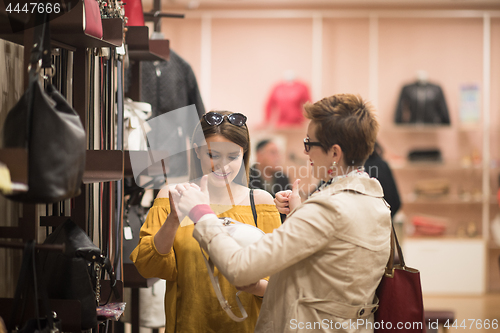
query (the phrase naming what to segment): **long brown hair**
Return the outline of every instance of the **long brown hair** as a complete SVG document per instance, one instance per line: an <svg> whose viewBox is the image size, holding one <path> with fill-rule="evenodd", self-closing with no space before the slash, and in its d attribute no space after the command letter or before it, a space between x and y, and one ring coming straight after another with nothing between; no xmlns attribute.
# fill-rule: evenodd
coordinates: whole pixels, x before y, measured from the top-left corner
<svg viewBox="0 0 500 333"><path fill-rule="evenodd" d="M248 186L249 172L250 144L249 132L246 124L242 126L237 126L232 124L227 121L227 116L233 113L229 111L222 111L214 110L210 112L216 112L224 116L223 122L220 125L212 126L206 122L204 117L201 117L200 121L196 127L192 136L191 145L195 143L199 146L203 144L204 140L215 135L220 135L243 148L243 162L239 171L234 181L239 184L244 186ZM203 176L200 160L197 158L195 150L192 148L190 156L190 179L192 180L197 179Z"/></svg>

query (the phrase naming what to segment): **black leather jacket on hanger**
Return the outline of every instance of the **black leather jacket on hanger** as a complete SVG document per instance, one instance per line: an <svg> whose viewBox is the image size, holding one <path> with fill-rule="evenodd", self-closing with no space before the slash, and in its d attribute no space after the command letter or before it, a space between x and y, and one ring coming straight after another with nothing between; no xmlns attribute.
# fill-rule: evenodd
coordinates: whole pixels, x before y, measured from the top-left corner
<svg viewBox="0 0 500 333"><path fill-rule="evenodd" d="M395 122L399 124L412 123L435 124L450 124L450 120L447 106L442 89L437 85L429 83L422 83L416 82L416 83L405 85L402 90L400 96L396 111Z"/></svg>

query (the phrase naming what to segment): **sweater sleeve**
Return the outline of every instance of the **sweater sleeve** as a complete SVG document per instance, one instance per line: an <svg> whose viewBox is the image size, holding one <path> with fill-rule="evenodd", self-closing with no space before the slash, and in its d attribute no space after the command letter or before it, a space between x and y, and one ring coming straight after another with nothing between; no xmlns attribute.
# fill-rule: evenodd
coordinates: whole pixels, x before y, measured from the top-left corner
<svg viewBox="0 0 500 333"><path fill-rule="evenodd" d="M155 199L154 206L150 208L145 222L141 228L139 242L137 246L133 251L130 256L140 274L146 278L150 278L155 277L171 281L175 281L177 277L177 271L175 253L174 248L168 254L163 254L159 253L154 244L154 237L156 233L164 223L167 217L170 212L170 208L168 198Z"/></svg>

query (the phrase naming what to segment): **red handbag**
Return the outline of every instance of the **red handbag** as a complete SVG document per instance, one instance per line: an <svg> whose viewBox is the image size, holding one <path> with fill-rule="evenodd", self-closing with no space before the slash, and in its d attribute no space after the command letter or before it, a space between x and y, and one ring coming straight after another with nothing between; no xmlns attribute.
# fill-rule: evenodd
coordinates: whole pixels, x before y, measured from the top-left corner
<svg viewBox="0 0 500 333"><path fill-rule="evenodd" d="M403 254L393 227L391 234L391 251L389 260L386 267L385 273L377 289L376 294L379 300L379 307L375 314L375 323L374 327L376 333L402 332L421 333L426 333L424 315L423 300L420 279L420 274L418 270L406 266L404 261ZM400 261L400 264L394 265L394 242L396 245Z"/></svg>
<svg viewBox="0 0 500 333"><path fill-rule="evenodd" d="M85 19L84 24L84 28L85 34L101 39L103 36L103 31L100 11L99 4L96 0L82 0L84 8L84 17Z"/></svg>

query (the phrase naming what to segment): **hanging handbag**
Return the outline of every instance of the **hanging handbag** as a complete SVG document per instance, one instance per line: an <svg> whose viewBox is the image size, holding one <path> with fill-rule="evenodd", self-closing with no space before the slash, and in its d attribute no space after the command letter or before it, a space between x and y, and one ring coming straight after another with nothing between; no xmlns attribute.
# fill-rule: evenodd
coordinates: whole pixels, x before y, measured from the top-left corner
<svg viewBox="0 0 500 333"><path fill-rule="evenodd" d="M389 260L386 267L384 275L377 289L376 294L379 300L379 305L378 309L375 313L375 332L378 333L394 332L395 330L413 333L426 333L425 327L423 301L420 279L420 275L419 270L406 266L401 248L394 230L394 226L392 226L391 237L391 251ZM394 242L398 252L400 264L394 264ZM398 325L403 325L403 327L398 327Z"/></svg>
<svg viewBox="0 0 500 333"><path fill-rule="evenodd" d="M16 331L19 333L56 333L61 331L61 322L54 313L50 311L49 301L45 287L43 277L38 272L38 263L36 259L35 246L35 241L30 241L26 243L24 251L14 299L13 302L11 318L8 327L8 332ZM23 322L25 306L26 308L27 299L33 297L33 301L35 317L27 320L19 330L18 322ZM45 311L45 317L40 316L38 303L39 295L41 296L42 305ZM21 300L23 302L22 311L18 311ZM33 288L31 291L30 286Z"/></svg>
<svg viewBox="0 0 500 333"><path fill-rule="evenodd" d="M36 13L37 24L34 29L34 44L32 49L28 88L17 104L10 110L6 118L3 129L3 140L5 148L28 148L28 191L14 194L7 196L12 200L29 203L53 203L79 195L85 165L86 143L86 134L78 115L61 94L49 82L45 90L40 81L40 67L51 67L51 58L49 28L46 13Z"/></svg>
<svg viewBox="0 0 500 333"><path fill-rule="evenodd" d="M79 227L70 219L68 219L54 230L46 239L44 244L65 244L66 248L65 253L59 253L53 252L42 254L41 261L44 276L48 282L47 287L47 291L50 298L57 299L70 299L80 301L81 307L81 326L82 330L97 328L97 317L96 310L100 297L100 275L101 268L107 270L110 277L112 287L114 287L116 282L114 273L109 260L101 254L101 250L95 245L83 230ZM97 280L95 287L93 280Z"/></svg>

